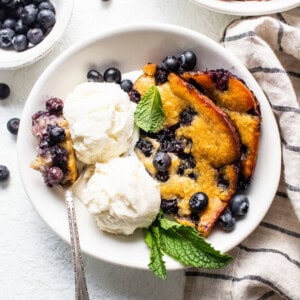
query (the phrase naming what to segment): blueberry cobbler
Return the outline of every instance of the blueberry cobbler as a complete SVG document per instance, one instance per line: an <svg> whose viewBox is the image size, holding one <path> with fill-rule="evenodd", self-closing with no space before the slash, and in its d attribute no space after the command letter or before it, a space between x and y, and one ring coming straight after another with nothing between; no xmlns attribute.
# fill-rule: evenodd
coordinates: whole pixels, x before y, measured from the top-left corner
<svg viewBox="0 0 300 300"><path fill-rule="evenodd" d="M32 132L39 140L39 144L37 148L37 158L31 163L31 167L36 170L40 171L47 186L52 187L56 185L63 185L72 184L76 180L77 172L73 147L68 126L68 123L63 116L63 100L56 98L51 98L46 101L46 111L39 111L32 116Z"/></svg>

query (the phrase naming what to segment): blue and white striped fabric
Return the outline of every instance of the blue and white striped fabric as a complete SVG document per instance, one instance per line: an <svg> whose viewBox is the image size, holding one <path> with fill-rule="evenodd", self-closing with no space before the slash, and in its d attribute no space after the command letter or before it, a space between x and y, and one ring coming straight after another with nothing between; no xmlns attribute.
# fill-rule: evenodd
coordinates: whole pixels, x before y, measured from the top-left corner
<svg viewBox="0 0 300 300"><path fill-rule="evenodd" d="M259 83L270 102L280 128L283 158L283 165L280 184L274 201L267 215L253 234L231 252L235 259L230 265L220 270L210 271L195 269L186 270L186 278L185 299L190 300L195 299L238 300L289 299L300 300L300 151L300 7L285 13L257 18L244 18L229 25L224 34L223 45L243 62Z"/></svg>

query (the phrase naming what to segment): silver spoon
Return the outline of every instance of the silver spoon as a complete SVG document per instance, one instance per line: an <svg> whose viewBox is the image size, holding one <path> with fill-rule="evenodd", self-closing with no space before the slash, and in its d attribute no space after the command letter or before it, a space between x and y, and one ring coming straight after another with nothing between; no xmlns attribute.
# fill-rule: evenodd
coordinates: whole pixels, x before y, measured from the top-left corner
<svg viewBox="0 0 300 300"><path fill-rule="evenodd" d="M72 252L72 257L74 269L75 281L75 300L89 300L89 296L85 277L83 261L82 260L78 231L77 226L75 210L72 192L71 188L65 188L64 192L65 194L65 200L67 208L68 219L69 223L70 236Z"/></svg>

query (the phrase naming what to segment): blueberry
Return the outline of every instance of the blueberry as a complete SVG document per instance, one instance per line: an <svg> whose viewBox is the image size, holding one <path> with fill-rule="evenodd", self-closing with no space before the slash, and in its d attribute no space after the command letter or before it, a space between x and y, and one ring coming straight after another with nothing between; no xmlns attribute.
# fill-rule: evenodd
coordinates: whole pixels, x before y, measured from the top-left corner
<svg viewBox="0 0 300 300"><path fill-rule="evenodd" d="M183 70L188 71L190 71L194 69L196 65L197 59L195 53L189 50L187 50L182 53L179 58L180 66Z"/></svg>
<svg viewBox="0 0 300 300"><path fill-rule="evenodd" d="M249 206L249 201L246 195L234 195L230 201L229 206L233 216L235 217L238 216L243 216L248 212Z"/></svg>
<svg viewBox="0 0 300 300"><path fill-rule="evenodd" d="M17 135L19 128L20 119L18 118L14 118L10 119L7 123L7 128L9 132L15 135Z"/></svg>
<svg viewBox="0 0 300 300"><path fill-rule="evenodd" d="M232 215L231 211L227 208L222 214L219 218L218 222L222 227L223 230L228 232L233 230L235 227L236 221L234 217Z"/></svg>
<svg viewBox="0 0 300 300"><path fill-rule="evenodd" d="M162 182L164 182L168 181L169 177L169 173L167 172L158 172L156 175L156 179L157 179Z"/></svg>
<svg viewBox="0 0 300 300"><path fill-rule="evenodd" d="M228 90L229 80L231 73L227 70L222 69L218 69L216 70L211 70L207 71L207 73L213 81L215 84L217 89L224 91Z"/></svg>
<svg viewBox="0 0 300 300"><path fill-rule="evenodd" d="M168 72L168 71L163 68L159 67L157 67L155 74L155 81L156 85L160 85L166 82L167 82L169 73Z"/></svg>
<svg viewBox="0 0 300 300"><path fill-rule="evenodd" d="M50 150L52 161L53 166L56 166L60 168L63 172L67 172L68 169L67 164L67 158L68 154L67 150L62 147L58 145L56 145L52 147L51 146Z"/></svg>
<svg viewBox="0 0 300 300"><path fill-rule="evenodd" d="M63 101L61 99L57 98L51 98L46 101L46 108L51 114L55 114L58 115L62 114L63 109L64 105Z"/></svg>
<svg viewBox="0 0 300 300"><path fill-rule="evenodd" d="M158 172L164 172L168 171L169 168L171 164L171 160L170 156L166 153L162 152L157 152L155 156L154 155L153 164L154 166Z"/></svg>
<svg viewBox="0 0 300 300"><path fill-rule="evenodd" d="M55 145L63 141L66 137L65 131L64 128L61 127L56 125L48 125L47 128L48 139L49 145Z"/></svg>
<svg viewBox="0 0 300 300"><path fill-rule="evenodd" d="M38 5L38 8L40 11L45 9L48 10L53 11L51 12L55 13L55 9L52 3L50 2L44 2L46 1L42 2Z"/></svg>
<svg viewBox="0 0 300 300"><path fill-rule="evenodd" d="M192 212L199 212L203 210L207 207L208 203L208 197L205 193L201 192L198 192L193 194L189 201L190 209L191 207Z"/></svg>
<svg viewBox="0 0 300 300"><path fill-rule="evenodd" d="M135 103L138 103L140 100L141 96L139 92L134 89L130 90L132 91L129 91L128 95L130 100L131 101Z"/></svg>
<svg viewBox="0 0 300 300"><path fill-rule="evenodd" d="M36 5L37 6L38 6L43 2L47 2L47 0L26 0Z"/></svg>
<svg viewBox="0 0 300 300"><path fill-rule="evenodd" d="M44 175L44 177L45 183L50 187L54 187L52 186L58 185L62 182L64 178L64 174L62 170L58 167L52 167L48 169Z"/></svg>
<svg viewBox="0 0 300 300"><path fill-rule="evenodd" d="M4 181L8 179L9 177L9 173L10 175L8 168L6 166L2 165L0 165L0 181Z"/></svg>
<svg viewBox="0 0 300 300"><path fill-rule="evenodd" d="M189 107L185 109L180 113L180 123L184 125L190 125L193 120L195 115L197 115L196 111L195 111L190 107Z"/></svg>
<svg viewBox="0 0 300 300"><path fill-rule="evenodd" d="M163 68L171 72L177 72L180 66L180 64L178 60L175 56L167 56L163 59L162 64Z"/></svg>
<svg viewBox="0 0 300 300"><path fill-rule="evenodd" d="M0 83L0 100L2 100L8 98L10 94L10 89L8 85L4 83Z"/></svg>
<svg viewBox="0 0 300 300"><path fill-rule="evenodd" d="M151 156L153 150L153 146L151 142L144 139L139 139L135 146L136 148L140 149L141 152L147 157Z"/></svg>
<svg viewBox="0 0 300 300"><path fill-rule="evenodd" d="M104 82L104 80L102 74L95 70L89 70L87 74L87 80L90 82Z"/></svg>
<svg viewBox="0 0 300 300"><path fill-rule="evenodd" d="M3 29L8 28L14 30L15 30L16 22L15 20L11 18L8 18L3 22L2 27Z"/></svg>
<svg viewBox="0 0 300 300"><path fill-rule="evenodd" d="M11 29L7 28L5 29L1 29L0 32L0 48L7 48L11 46L12 45L12 41L15 35L15 32Z"/></svg>
<svg viewBox="0 0 300 300"><path fill-rule="evenodd" d="M14 0L1 0L1 4L5 7L3 8L12 8L16 5L16 1Z"/></svg>
<svg viewBox="0 0 300 300"><path fill-rule="evenodd" d="M54 13L53 12L53 11L47 9L43 9L38 13L37 18L38 23L46 30L47 30L51 27L56 23L56 18Z"/></svg>
<svg viewBox="0 0 300 300"><path fill-rule="evenodd" d="M24 24L23 20L21 19L19 19L16 23L15 28L15 32L18 34L26 34L28 30L28 26Z"/></svg>
<svg viewBox="0 0 300 300"><path fill-rule="evenodd" d="M104 73L104 78L105 82L111 82L120 83L121 81L121 71L116 68L110 67L112 68L108 68Z"/></svg>
<svg viewBox="0 0 300 300"><path fill-rule="evenodd" d="M121 89L128 93L129 92L132 90L133 85L132 81L128 79L125 79L121 81L120 85Z"/></svg>
<svg viewBox="0 0 300 300"><path fill-rule="evenodd" d="M28 42L26 36L22 34L15 36L13 40L13 46L16 51L19 52L26 50L28 47Z"/></svg>
<svg viewBox="0 0 300 300"><path fill-rule="evenodd" d="M34 29L30 29L27 33L27 37L28 41L34 45L38 44L39 43L43 40L44 36L43 32L42 30L37 28L32 28Z"/></svg>
<svg viewBox="0 0 300 300"><path fill-rule="evenodd" d="M163 199L161 200L161 204L160 206L164 213L169 214L176 214L178 211L178 202L176 198L174 199L167 200Z"/></svg>
<svg viewBox="0 0 300 300"><path fill-rule="evenodd" d="M21 16L22 21L27 25L30 25L34 23L37 17L38 10L34 4L29 4L31 5L26 5L23 9L20 14Z"/></svg>

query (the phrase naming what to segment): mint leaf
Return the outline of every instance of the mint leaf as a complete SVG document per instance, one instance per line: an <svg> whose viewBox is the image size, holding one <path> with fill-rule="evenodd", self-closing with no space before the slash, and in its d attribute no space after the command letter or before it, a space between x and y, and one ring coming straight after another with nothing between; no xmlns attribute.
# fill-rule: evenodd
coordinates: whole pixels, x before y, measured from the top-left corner
<svg viewBox="0 0 300 300"><path fill-rule="evenodd" d="M165 114L163 110L160 94L156 86L152 85L146 92L139 102L137 106L134 114L135 124L140 128L147 132L155 132L160 129L163 123L165 118Z"/></svg>
<svg viewBox="0 0 300 300"><path fill-rule="evenodd" d="M161 226L160 235L160 245L162 250L167 254L185 265L189 266L213 269L220 268L224 266L232 260L231 256L221 253L213 248L204 238L200 237L198 232L194 228L176 223L165 218L161 218L159 221Z"/></svg>
<svg viewBox="0 0 300 300"><path fill-rule="evenodd" d="M145 234L145 238L144 238L146 243L150 249L150 262L148 266L154 273L156 275L162 279L165 280L167 276L167 273L165 263L163 260L163 254L161 250L160 243L160 238L159 227L158 227L153 224L149 229L144 230Z"/></svg>

